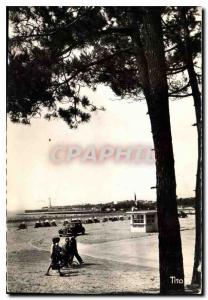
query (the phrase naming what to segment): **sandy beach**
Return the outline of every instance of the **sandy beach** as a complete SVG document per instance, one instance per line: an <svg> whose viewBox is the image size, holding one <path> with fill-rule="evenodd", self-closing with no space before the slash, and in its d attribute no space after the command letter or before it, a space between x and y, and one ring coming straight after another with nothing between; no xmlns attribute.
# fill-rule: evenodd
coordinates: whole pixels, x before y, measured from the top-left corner
<svg viewBox="0 0 208 300"><path fill-rule="evenodd" d="M86 264L63 270L65 277L59 277L56 271L51 271L50 278L44 275L49 264L51 238L56 235L61 223L56 227L34 229L31 224L26 230L17 230L17 224L8 224L7 239L7 292L12 293L83 294L154 294L159 293L158 243L158 233L130 233L129 219L124 221L110 222L84 225L86 229L86 235L78 236L77 240L79 252ZM187 219L180 219L183 250L185 277L185 285L190 284L193 263L194 251L194 216L190 215ZM65 238L61 238L62 244Z"/></svg>

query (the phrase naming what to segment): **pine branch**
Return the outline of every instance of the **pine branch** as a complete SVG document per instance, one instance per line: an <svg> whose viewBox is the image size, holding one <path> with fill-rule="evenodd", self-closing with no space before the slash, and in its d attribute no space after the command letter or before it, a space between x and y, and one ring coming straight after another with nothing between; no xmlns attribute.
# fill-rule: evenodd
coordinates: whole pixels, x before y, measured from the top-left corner
<svg viewBox="0 0 208 300"><path fill-rule="evenodd" d="M95 9L95 7L93 8L90 7L88 11L87 11L82 15L78 17L69 24L66 26L60 27L56 29L53 31L46 33L48 32L43 33L31 34L33 33L26 35L20 35L13 38L14 40L17 39L24 39L31 38L44 37L51 36L55 34L56 34L62 30L66 30L70 28L73 25L77 23L81 19L86 16L89 11Z"/></svg>
<svg viewBox="0 0 208 300"><path fill-rule="evenodd" d="M167 75L172 75L180 73L183 71L185 71L187 67L187 65L183 65L182 67L173 68L169 68L167 69L168 73Z"/></svg>
<svg viewBox="0 0 208 300"><path fill-rule="evenodd" d="M178 44L176 44L176 45L170 48L165 50L165 53L169 52L178 48Z"/></svg>
<svg viewBox="0 0 208 300"><path fill-rule="evenodd" d="M101 63L105 62L105 61L113 58L119 54L126 52L127 52L133 48L125 48L127 49L123 49L105 57L98 60L92 62L88 64L83 66L83 67L79 69L72 75L66 80L65 81L54 85L55 86L60 86L67 83L78 75L80 74L78 73L86 72L90 67L101 64Z"/></svg>
<svg viewBox="0 0 208 300"><path fill-rule="evenodd" d="M194 95L191 93L189 94L179 95L175 94L177 95L171 94L169 94L169 97L172 98L184 98L189 97Z"/></svg>
<svg viewBox="0 0 208 300"><path fill-rule="evenodd" d="M173 90L170 94L169 92L169 96L173 95L171 94L175 95L179 93L180 93L185 90L189 87L190 87L190 83L187 84L181 88L179 89Z"/></svg>

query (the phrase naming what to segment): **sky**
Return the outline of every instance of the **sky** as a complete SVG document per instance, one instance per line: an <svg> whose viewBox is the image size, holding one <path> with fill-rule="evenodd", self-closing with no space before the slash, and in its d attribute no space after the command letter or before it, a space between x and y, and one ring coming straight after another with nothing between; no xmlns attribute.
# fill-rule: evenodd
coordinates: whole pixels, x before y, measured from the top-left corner
<svg viewBox="0 0 208 300"><path fill-rule="evenodd" d="M154 162L150 163L143 161L136 164L131 161L126 162L122 161L116 162L112 159L106 159L103 163L87 162L82 162L79 158L75 158L71 161L62 161L62 163L55 163L51 161L50 156L54 147L61 146L68 147L72 145L77 145L83 148L82 155L89 144L99 150L103 145L124 146L134 146L143 145L153 148L149 117L145 101L137 102L126 100L119 100L108 87L100 86L95 93L85 88L83 91L93 102L106 108L105 112L99 111L93 114L90 122L81 125L77 130L71 130L63 120L47 121L43 119L33 119L30 126L14 124L8 120L7 133L7 205L8 211L37 208L48 205L50 197L53 205L70 205L74 204L115 202L134 198L134 192L139 199L156 201L156 190L150 188L156 184L155 167ZM170 112L175 160L177 187L177 197L184 197L194 196L197 159L197 136L196 127L190 126L196 122L192 97L181 100L170 101Z"/></svg>

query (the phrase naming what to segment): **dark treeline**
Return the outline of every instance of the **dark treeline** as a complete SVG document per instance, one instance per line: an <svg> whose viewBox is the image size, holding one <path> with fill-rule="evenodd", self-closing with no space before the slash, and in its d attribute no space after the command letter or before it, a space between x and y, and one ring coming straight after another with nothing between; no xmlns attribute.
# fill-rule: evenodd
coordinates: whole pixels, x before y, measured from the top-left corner
<svg viewBox="0 0 208 300"><path fill-rule="evenodd" d="M137 200L137 204L134 200L124 200L116 203L112 202L109 202L104 204L100 203L98 204L88 204L90 203L84 204L67 206L67 207L76 208L90 209L94 208L99 210L104 211L107 209L112 210L122 210L126 211L131 209L131 208L136 206L137 208L142 210L143 209L156 209L156 202L150 201L141 200ZM195 198L191 197L187 198L178 198L177 201L178 205L183 206L188 206L195 207Z"/></svg>

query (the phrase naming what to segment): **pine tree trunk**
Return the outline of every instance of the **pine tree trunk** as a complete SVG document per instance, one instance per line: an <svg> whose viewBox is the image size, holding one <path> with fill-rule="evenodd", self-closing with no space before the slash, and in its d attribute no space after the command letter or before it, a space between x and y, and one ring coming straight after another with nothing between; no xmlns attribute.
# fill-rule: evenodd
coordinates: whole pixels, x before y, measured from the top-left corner
<svg viewBox="0 0 208 300"><path fill-rule="evenodd" d="M195 249L194 262L192 280L191 284L196 286L201 287L201 265L202 241L201 237L202 231L202 185L201 187L202 181L202 131L201 108L201 98L195 73L194 69L193 64L187 68L188 70L192 91L194 102L196 117L197 126L198 140L198 150L197 173L196 177L195 208L195 224L196 228L195 235Z"/></svg>
<svg viewBox="0 0 208 300"><path fill-rule="evenodd" d="M202 242L201 236L202 232L202 172L202 107L201 96L198 85L197 77L194 68L193 59L192 52L193 54L192 48L186 15L185 8L181 8L181 18L183 26L184 31L185 53L185 64L186 64L193 96L195 109L197 127L198 139L198 155L197 170L196 181L195 218L195 224L196 228L195 237L195 251L193 271L192 280L191 284L198 287L201 287L201 264Z"/></svg>
<svg viewBox="0 0 208 300"><path fill-rule="evenodd" d="M162 38L161 18L159 8L144 8L143 19L142 39L144 43L145 52L143 53L146 60L145 64L147 68L147 76L146 80L149 86L143 85L145 95L147 102L152 131L155 150L157 187L157 206L158 218L159 240L159 260L160 282L160 294L178 293L184 289L184 277L182 251L181 245L180 228L177 210L175 173L171 131L169 111L168 90L166 74L164 50ZM135 41L140 48L141 46L138 40L135 34ZM141 54L140 56L140 64L141 62Z"/></svg>
<svg viewBox="0 0 208 300"><path fill-rule="evenodd" d="M149 105L149 111L153 136L155 151L157 179L157 205L158 217L159 239L159 251L160 273L160 292L166 294L180 290L183 290L184 286L184 280L183 263L180 233L180 227L178 219L176 196L176 187L173 152L171 133L169 115L169 108L168 103L165 99L165 94L163 90L157 91L154 98L158 104L156 110ZM180 281L176 280L174 279L179 279Z"/></svg>

